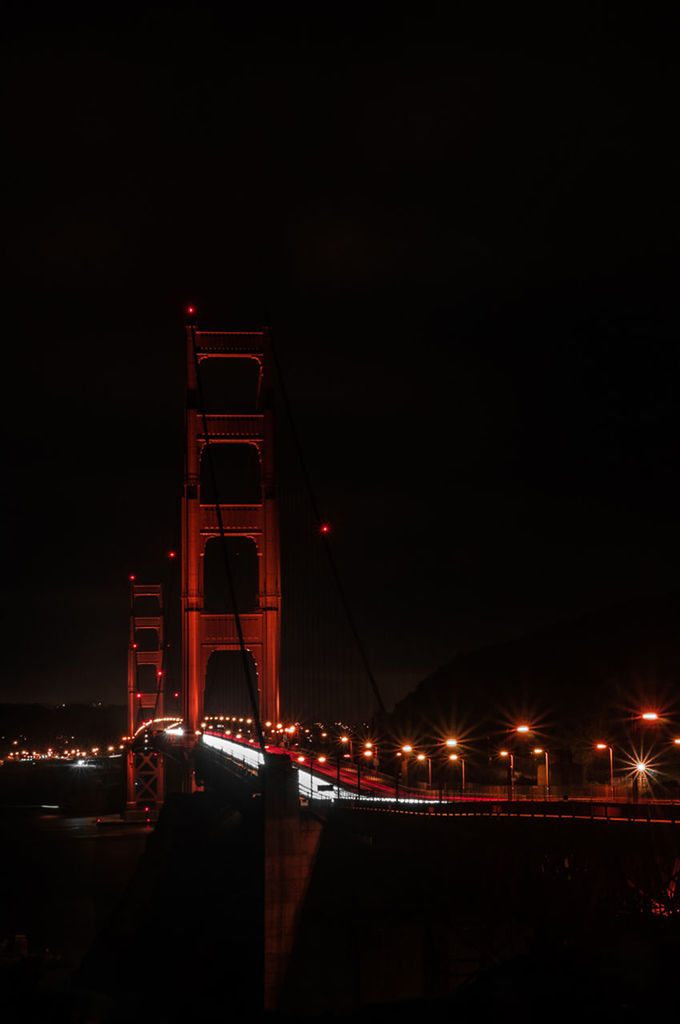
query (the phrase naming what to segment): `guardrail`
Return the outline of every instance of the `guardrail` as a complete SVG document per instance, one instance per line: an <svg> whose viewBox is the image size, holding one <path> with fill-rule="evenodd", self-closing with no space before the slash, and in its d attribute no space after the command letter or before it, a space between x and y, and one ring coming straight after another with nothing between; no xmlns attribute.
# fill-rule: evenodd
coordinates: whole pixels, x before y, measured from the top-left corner
<svg viewBox="0 0 680 1024"><path fill-rule="evenodd" d="M340 799L339 804L352 809L380 811L390 813L433 815L448 817L506 817L540 819L562 819L619 822L640 822L647 823L680 824L680 802L667 801L638 803L628 802L605 802L581 800L560 801L536 800L480 800L448 801L428 800L389 801L372 801L367 797L360 799Z"/></svg>

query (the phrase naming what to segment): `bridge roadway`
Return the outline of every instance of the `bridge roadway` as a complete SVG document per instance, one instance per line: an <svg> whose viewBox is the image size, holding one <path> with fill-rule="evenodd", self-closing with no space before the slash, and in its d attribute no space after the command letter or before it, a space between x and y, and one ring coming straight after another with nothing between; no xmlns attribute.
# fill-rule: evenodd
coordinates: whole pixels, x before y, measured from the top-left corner
<svg viewBox="0 0 680 1024"><path fill-rule="evenodd" d="M297 772L300 795L308 800L339 802L357 809L377 810L393 814L492 817L574 819L613 822L637 822L667 824L680 824L680 802L664 800L633 801L629 800L549 797L541 799L523 798L509 799L496 796L479 796L453 795L433 790L421 792L399 788L371 773L369 778L363 777L359 786L356 772L337 762L320 762L317 755L296 755L283 748L266 744L267 753L289 755ZM206 730L202 737L203 745L226 760L254 774L264 762L263 754L254 742L225 737L220 733Z"/></svg>

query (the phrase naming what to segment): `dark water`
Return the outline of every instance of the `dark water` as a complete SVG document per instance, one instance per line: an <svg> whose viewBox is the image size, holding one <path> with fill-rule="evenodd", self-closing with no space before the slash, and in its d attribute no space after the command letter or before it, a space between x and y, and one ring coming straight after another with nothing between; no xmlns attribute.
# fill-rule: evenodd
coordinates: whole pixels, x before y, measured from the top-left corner
<svg viewBox="0 0 680 1024"><path fill-rule="evenodd" d="M65 817L48 810L3 807L0 822L0 936L26 935L30 953L42 953L46 950L75 962L80 959L119 900L141 854L148 835L148 828L112 823L106 817L100 826L93 817Z"/></svg>
<svg viewBox="0 0 680 1024"><path fill-rule="evenodd" d="M129 826L105 816L99 826L93 816L66 817L47 809L3 806L0 813L0 1019L30 1021L72 1021L75 1008L72 992L72 977L90 946L118 905L144 849L150 830L140 825Z"/></svg>

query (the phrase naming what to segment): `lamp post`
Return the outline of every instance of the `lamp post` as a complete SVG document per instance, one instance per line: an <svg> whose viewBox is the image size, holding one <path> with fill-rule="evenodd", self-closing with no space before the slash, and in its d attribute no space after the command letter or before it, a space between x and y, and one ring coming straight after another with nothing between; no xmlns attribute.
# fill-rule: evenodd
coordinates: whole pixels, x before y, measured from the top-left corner
<svg viewBox="0 0 680 1024"><path fill-rule="evenodd" d="M545 772L545 793L546 797L550 797L550 787L549 764L549 751L546 749L537 747L532 751L536 755L544 754Z"/></svg>
<svg viewBox="0 0 680 1024"><path fill-rule="evenodd" d="M340 737L340 741L343 746L346 747L349 745L350 756L353 756L353 745L351 737L343 733Z"/></svg>
<svg viewBox="0 0 680 1024"><path fill-rule="evenodd" d="M609 753L609 763L610 769L609 773L610 777L610 783L611 799L613 800L615 796L614 789L613 755L613 748L611 744L607 744L599 741L596 745L596 750L602 750L607 749Z"/></svg>
<svg viewBox="0 0 680 1024"><path fill-rule="evenodd" d="M514 753L507 750L500 750L500 756L509 759L508 764L508 799L511 800L514 798Z"/></svg>
<svg viewBox="0 0 680 1024"><path fill-rule="evenodd" d="M404 744L401 748L401 752L403 760L402 761L404 768L404 784L406 788L408 785L408 755L413 752L413 748L411 744Z"/></svg>
<svg viewBox="0 0 680 1024"><path fill-rule="evenodd" d="M465 789L465 759L457 754L454 753L449 755L449 761L453 763L457 761L460 763L461 769L461 794Z"/></svg>
<svg viewBox="0 0 680 1024"><path fill-rule="evenodd" d="M427 761L428 765L428 786L431 790L432 784L432 767L431 758L421 753L417 755L417 760L422 763L422 762Z"/></svg>
<svg viewBox="0 0 680 1024"><path fill-rule="evenodd" d="M363 752L363 756L367 759L366 760L367 765L372 762L374 755L374 750L371 744L367 744Z"/></svg>
<svg viewBox="0 0 680 1024"><path fill-rule="evenodd" d="M638 761L635 766L635 773L633 777L633 801L637 804L639 797L639 792L641 779L644 783L646 781L647 765L644 761Z"/></svg>

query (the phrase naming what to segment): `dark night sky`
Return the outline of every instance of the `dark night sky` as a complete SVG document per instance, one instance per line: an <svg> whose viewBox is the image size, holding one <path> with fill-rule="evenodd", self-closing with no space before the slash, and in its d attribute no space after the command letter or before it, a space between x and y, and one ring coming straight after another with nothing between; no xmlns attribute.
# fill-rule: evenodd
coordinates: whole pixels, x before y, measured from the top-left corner
<svg viewBox="0 0 680 1024"><path fill-rule="evenodd" d="M389 703L457 652L626 598L661 594L675 587L679 560L677 280L678 182L676 27L660 5L630 16L614 5L554 6L456 13L456 5L347 5L279 3L115 10L7 4L4 28L5 241L4 422L5 539L1 700L124 699L128 571L157 578L168 546L177 544L182 462L183 354L181 307L194 300L203 327L258 328L269 310L312 472L368 653Z"/></svg>

